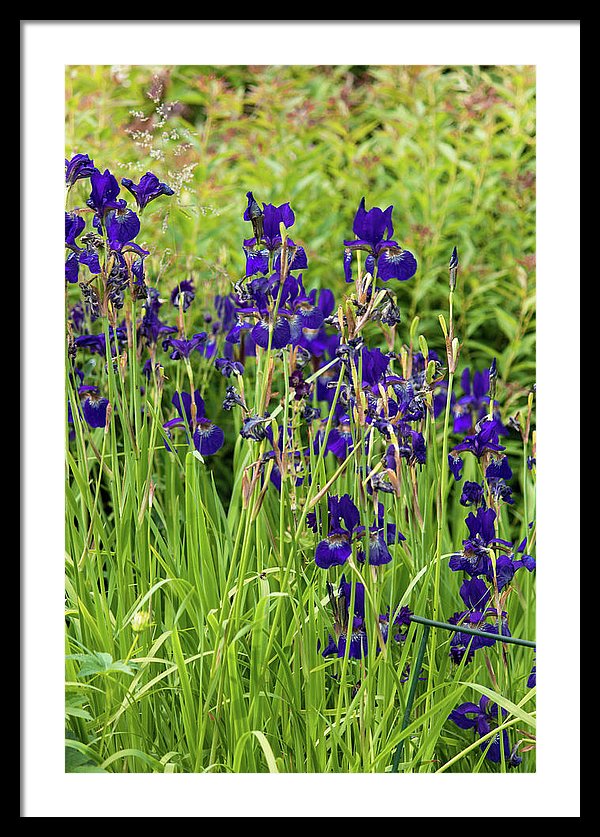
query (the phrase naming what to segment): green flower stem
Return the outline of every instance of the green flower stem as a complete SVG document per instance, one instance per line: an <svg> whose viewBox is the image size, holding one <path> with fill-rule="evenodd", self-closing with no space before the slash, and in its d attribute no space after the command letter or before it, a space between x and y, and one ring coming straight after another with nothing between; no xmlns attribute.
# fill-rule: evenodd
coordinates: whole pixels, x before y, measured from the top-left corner
<svg viewBox="0 0 600 837"><path fill-rule="evenodd" d="M409 724L420 672L422 666L430 630L430 626L442 626L444 623L435 623L425 619L423 633L417 656L412 673L411 683L402 724L401 728L401 732L405 730ZM394 754L392 763L391 772L396 773L398 770L404 747L404 738L399 743ZM419 621L415 619L412 621Z"/></svg>

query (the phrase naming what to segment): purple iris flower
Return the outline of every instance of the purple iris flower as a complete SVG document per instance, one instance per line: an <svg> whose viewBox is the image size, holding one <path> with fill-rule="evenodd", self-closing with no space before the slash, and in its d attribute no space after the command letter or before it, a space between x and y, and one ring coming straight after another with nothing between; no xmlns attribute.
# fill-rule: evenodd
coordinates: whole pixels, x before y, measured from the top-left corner
<svg viewBox="0 0 600 837"><path fill-rule="evenodd" d="M496 503L502 501L508 504L513 504L512 493L512 488L505 483L512 477L512 471L508 463L508 458L505 454L498 457L493 457L486 469L485 473L485 477L493 497Z"/></svg>
<svg viewBox="0 0 600 837"><path fill-rule="evenodd" d="M395 397L388 399L388 409L390 417L401 419L404 422L417 422L422 420L425 416L426 409L425 402L419 388L413 379L405 380L396 376L387 376L385 380L385 384L390 385Z"/></svg>
<svg viewBox="0 0 600 837"><path fill-rule="evenodd" d="M499 591L509 584L517 570L524 567L531 572L535 569L535 560L530 556L524 554L526 539L515 549L511 542L495 537L495 528L496 512L492 508L479 507L474 515L471 511L465 521L469 530L469 538L463 540L463 551L450 556L449 566L452 571L464 571L472 578L483 576L490 582L495 581ZM493 563L491 555L492 549L500 553Z"/></svg>
<svg viewBox="0 0 600 837"><path fill-rule="evenodd" d="M472 505L476 507L485 505L484 489L482 484L470 481L465 481L459 503L464 506L470 506Z"/></svg>
<svg viewBox="0 0 600 837"><path fill-rule="evenodd" d="M331 451L337 458L341 459L346 458L349 453L353 450L354 442L351 430L350 418L347 414L343 414L339 419L337 426L331 429L327 442L327 451Z"/></svg>
<svg viewBox="0 0 600 837"><path fill-rule="evenodd" d="M386 453L386 467L396 472L399 464L399 459L406 459L409 465L413 465L417 464L422 465L426 463L426 444L423 435L419 432L412 429L409 425L404 422L399 422L394 429L398 444L398 448L393 444L388 447Z"/></svg>
<svg viewBox="0 0 600 837"><path fill-rule="evenodd" d="M207 339L207 332L201 332L194 335L189 339L168 338L163 341L163 350L167 351L170 347L171 351L169 357L174 360L178 360L183 359L188 360L193 351L201 351Z"/></svg>
<svg viewBox="0 0 600 837"><path fill-rule="evenodd" d="M496 519L496 513L493 509L483 508L478 508L476 514L470 513L465 521L469 530L469 538L463 541L463 551L452 556L449 561L450 568L454 571L464 571L472 577L485 574L489 569L491 562L489 555L490 547L498 543L506 543L496 538L494 523Z"/></svg>
<svg viewBox="0 0 600 837"><path fill-rule="evenodd" d="M489 393L490 385L490 368L479 371L475 371L471 380L471 370L467 367L463 372L461 378L461 384L463 391L463 396L457 399L452 405L453 423L453 431L458 434L472 432L474 425L488 414L490 399ZM501 435L507 435L508 431L501 421L499 412L495 410L493 417L497 421L496 430Z"/></svg>
<svg viewBox="0 0 600 837"><path fill-rule="evenodd" d="M449 718L460 728L465 730L472 729L481 737L491 732L498 724L500 719L504 719L508 713L505 709L490 701L488 697L483 695L477 704L470 702L463 703L450 713ZM486 755L486 759L496 764L501 761L503 751L505 760L508 766L515 767L523 760L511 751L507 730L504 729L493 737L482 742L479 747Z"/></svg>
<svg viewBox="0 0 600 837"><path fill-rule="evenodd" d="M103 173L97 170L91 174L90 178L91 188L91 195L86 204L94 210L99 221L102 222L106 213L110 210L124 209L127 203L122 199L117 200L120 188L116 179L107 168Z"/></svg>
<svg viewBox="0 0 600 837"><path fill-rule="evenodd" d="M365 589L361 582L348 583L342 574L337 596L335 596L333 586L328 582L327 589L334 616L333 627L335 636L329 635L327 645L322 652L323 657L332 656L343 658L347 651L349 659L362 659L368 655L368 642L365 619ZM401 607L395 616L392 625L394 630L393 634L395 641L405 641L410 622L411 612L408 607ZM390 628L390 617L389 612L379 615L379 628L384 644L388 639ZM350 621L350 607L353 585L354 587L354 610ZM378 640L376 652L380 652L381 648Z"/></svg>
<svg viewBox="0 0 600 837"><path fill-rule="evenodd" d="M365 609L364 604L365 592L364 585L359 582L354 582L355 593L354 610L350 624L350 608L352 592L352 583L346 581L345 576L343 574L336 599L332 585L327 585L328 592L334 615L334 627L335 639L330 634L328 644L321 654L325 657L334 655L340 658L345 656L348 644L348 658L353 659L362 659L368 654L368 644L365 623Z"/></svg>
<svg viewBox="0 0 600 837"><path fill-rule="evenodd" d="M108 399L100 396L98 386L85 385L79 388L78 393L85 396L82 405L83 415L88 425L93 428L105 427L106 423L107 410L109 403Z"/></svg>
<svg viewBox="0 0 600 837"><path fill-rule="evenodd" d="M244 365L240 362L231 360L227 358L217 358L215 361L215 366L221 373L225 377L230 378L232 374L240 375L244 375Z"/></svg>
<svg viewBox="0 0 600 837"><path fill-rule="evenodd" d="M246 276L252 276L258 273L266 274L269 269L269 260L273 259L273 270L278 271L280 266L282 242L280 230L281 222L287 230L295 223L295 216L288 202L277 207L271 204L263 204L262 227L262 237L260 241L256 236L257 229L254 223L255 237L244 240L243 245L246 256ZM304 248L295 244L289 237L286 244L287 250L287 267L289 271L307 269L308 263ZM244 214L244 220L252 220L251 207L258 203L252 198L248 197L249 204Z"/></svg>
<svg viewBox="0 0 600 837"><path fill-rule="evenodd" d="M498 622L500 622L500 633L504 636L510 636L507 621L507 613L501 612L499 617L496 609L488 606L491 598L489 588L481 578L471 578L464 581L460 589L460 595L467 609L465 611L456 613L448 620L450 624L461 625L479 630L490 635L485 637L470 634L458 630L454 632L450 641L450 655L453 662L458 663L467 655L466 663L470 662L478 649L494 645L499 634Z"/></svg>
<svg viewBox="0 0 600 837"><path fill-rule="evenodd" d="M192 281L188 280L183 280L172 289L170 299L172 304L179 309L180 305L184 312L186 311L195 298L195 289Z"/></svg>
<svg viewBox="0 0 600 837"><path fill-rule="evenodd" d="M163 195L170 196L174 194L174 190L169 187L166 183L160 182L157 176L150 172L146 172L140 179L139 183L135 184L131 179L123 178L121 182L123 186L131 192L135 199L140 212L144 209L149 202Z"/></svg>
<svg viewBox="0 0 600 837"><path fill-rule="evenodd" d="M344 267L346 282L352 282L352 254L354 250L364 250L368 254L365 261L365 270L372 274L377 266L377 278L385 281L394 278L400 281L406 281L416 274L417 261L411 252L402 249L398 243L391 239L394 233L392 219L393 205L384 210L375 207L367 211L365 207L365 198L362 197L353 224L353 231L357 237L355 240L344 241Z"/></svg>
<svg viewBox="0 0 600 837"><path fill-rule="evenodd" d="M328 496L328 535L317 544L315 555L315 563L324 570L337 565L343 565L352 553L351 540L360 523L359 511L348 494L344 494L341 498L334 495Z"/></svg>
<svg viewBox="0 0 600 837"><path fill-rule="evenodd" d="M188 431L188 441L190 436L196 450L203 456L213 455L224 445L224 431L205 416L205 405L199 391L195 389L193 402L196 414L195 421L192 412L192 396L186 392L175 392L172 399L172 403L179 414L176 418L170 420L163 425L168 437L171 438L171 428L182 427ZM171 449L166 444L167 449Z"/></svg>
<svg viewBox="0 0 600 837"><path fill-rule="evenodd" d="M70 161L65 158L65 174L66 184L70 187L78 180L88 178L98 171L90 157L86 154L75 154Z"/></svg>
<svg viewBox="0 0 600 837"><path fill-rule="evenodd" d="M305 329L315 332L321 328L324 320L323 310L316 304L314 295L307 295L302 282L302 274L297 277L288 276L284 288L285 299L282 293L282 300L285 306L284 311L288 314L290 329L290 340L293 345L298 345L304 335Z"/></svg>
<svg viewBox="0 0 600 837"><path fill-rule="evenodd" d="M135 250L140 255L148 256L148 252L133 243L133 239L137 236L140 230L140 221L138 216L130 209L126 207L116 209L107 211L104 223L105 223L106 231L110 249L119 253L126 247Z"/></svg>
<svg viewBox="0 0 600 837"><path fill-rule="evenodd" d="M461 443L454 446L453 452L460 452L467 451L472 453L479 459L489 451L497 452L505 450L504 446L500 445L498 440L499 424L495 419L489 419L478 422L475 429L475 434L466 436Z"/></svg>

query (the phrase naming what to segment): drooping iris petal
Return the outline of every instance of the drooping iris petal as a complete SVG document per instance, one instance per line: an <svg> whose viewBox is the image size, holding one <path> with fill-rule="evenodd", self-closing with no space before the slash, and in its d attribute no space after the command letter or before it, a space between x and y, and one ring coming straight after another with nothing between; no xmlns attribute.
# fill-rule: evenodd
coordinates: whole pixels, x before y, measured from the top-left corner
<svg viewBox="0 0 600 837"><path fill-rule="evenodd" d="M66 246L76 248L75 240L81 233L85 227L85 219L77 214L65 212L65 242Z"/></svg>
<svg viewBox="0 0 600 837"><path fill-rule="evenodd" d="M449 719L462 729L466 729L475 728L476 724L476 719L480 712L480 708L477 704L470 702L465 702L452 711L449 716Z"/></svg>
<svg viewBox="0 0 600 837"><path fill-rule="evenodd" d="M485 607L490 598L490 594L487 585L480 578L472 578L463 582L459 592L462 599L467 609L477 611L482 611Z"/></svg>
<svg viewBox="0 0 600 837"><path fill-rule="evenodd" d="M507 456L503 455L497 459L492 459L486 470L485 474L486 480L498 479L509 480L512 478L513 474L512 470L509 465Z"/></svg>
<svg viewBox="0 0 600 837"><path fill-rule="evenodd" d="M259 250L256 250L251 246L244 245L244 249L246 256L246 275L247 277L256 275L258 273L267 274L269 269L269 250L264 248Z"/></svg>
<svg viewBox="0 0 600 837"><path fill-rule="evenodd" d="M98 253L89 247L79 255L79 263L86 265L92 274L96 275L101 272L99 257Z"/></svg>
<svg viewBox="0 0 600 837"><path fill-rule="evenodd" d="M348 416L342 416L337 428L333 428L330 432L327 442L327 451L331 451L337 458L345 458L353 448L353 439Z"/></svg>
<svg viewBox="0 0 600 837"><path fill-rule="evenodd" d="M283 348L290 342L291 336L290 326L288 320L284 317L278 317L274 325L271 343L271 349L278 349ZM257 345L265 349L269 346L269 324L261 320L252 329L251 334L252 338Z"/></svg>
<svg viewBox="0 0 600 837"><path fill-rule="evenodd" d="M328 569L333 566L340 566L344 564L350 556L352 551L348 533L340 529L331 531L328 536L317 544L315 555L315 562L321 569Z"/></svg>
<svg viewBox="0 0 600 837"><path fill-rule="evenodd" d="M382 379L386 372L391 359L378 348L370 350L366 347L363 347L361 352L362 364L362 382L375 387Z"/></svg>
<svg viewBox="0 0 600 837"><path fill-rule="evenodd" d="M140 221L137 215L130 209L127 208L109 211L106 216L105 223L107 234L111 248L116 250L120 250L122 246L132 241L136 237L140 230Z"/></svg>
<svg viewBox="0 0 600 837"><path fill-rule="evenodd" d="M353 630L350 636L350 645L347 656L351 659L362 659L368 655L368 640L365 630ZM347 635L343 634L339 637L337 658L342 658L346 655Z"/></svg>
<svg viewBox="0 0 600 837"><path fill-rule="evenodd" d="M65 262L65 278L68 283L76 283L78 280L79 262L77 254L71 251Z"/></svg>
<svg viewBox="0 0 600 837"><path fill-rule="evenodd" d="M415 275L417 268L417 261L411 252L396 246L397 247L386 247L382 249L377 260L377 268L378 278L385 282L391 279L396 279L399 281L405 281L411 278Z"/></svg>
<svg viewBox="0 0 600 837"><path fill-rule="evenodd" d="M98 396L94 394L90 394L84 401L82 406L84 418L90 427L96 428L105 427L106 423L107 408L109 403L108 399Z"/></svg>
<svg viewBox="0 0 600 837"><path fill-rule="evenodd" d="M379 532L375 532L370 534L368 546L368 563L374 566L379 566L391 562L392 557L385 540Z"/></svg>
<svg viewBox="0 0 600 837"><path fill-rule="evenodd" d="M295 244L291 239L287 243L288 247L287 262L288 270L302 270L308 268L308 262L306 253L303 247ZM281 253L279 252L275 258L274 267L276 271L280 271L281 261Z"/></svg>
<svg viewBox="0 0 600 837"><path fill-rule="evenodd" d="M206 418L200 418L198 422L198 426L193 436L194 445L198 451L203 456L214 455L224 444L224 433L222 429Z"/></svg>
<svg viewBox="0 0 600 837"><path fill-rule="evenodd" d="M348 283L352 282L352 260L353 256L352 251L349 247L345 247L344 252L343 262L345 281Z"/></svg>
<svg viewBox="0 0 600 837"><path fill-rule="evenodd" d="M338 646L333 638L330 633L328 636L328 642L326 646L322 652L322 656L325 657L338 654Z"/></svg>

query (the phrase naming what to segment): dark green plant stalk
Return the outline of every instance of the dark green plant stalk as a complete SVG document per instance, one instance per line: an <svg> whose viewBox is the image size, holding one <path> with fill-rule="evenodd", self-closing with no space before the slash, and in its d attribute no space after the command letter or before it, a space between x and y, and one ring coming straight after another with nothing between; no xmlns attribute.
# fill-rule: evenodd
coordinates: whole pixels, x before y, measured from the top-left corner
<svg viewBox="0 0 600 837"><path fill-rule="evenodd" d="M430 630L430 625L436 625L427 620L423 630L423 634L414 666L411 681L409 694L407 700L405 711L401 728L401 733L408 727L418 684L419 674L422 666ZM391 770L393 773L398 772L399 765L402 755L404 747L404 738L399 743L394 754ZM439 626L443 623L436 623Z"/></svg>

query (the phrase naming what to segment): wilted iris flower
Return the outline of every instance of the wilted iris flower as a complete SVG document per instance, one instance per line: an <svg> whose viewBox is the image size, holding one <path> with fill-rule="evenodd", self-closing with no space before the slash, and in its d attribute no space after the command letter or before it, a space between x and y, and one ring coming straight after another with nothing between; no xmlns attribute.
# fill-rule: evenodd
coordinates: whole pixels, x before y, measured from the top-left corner
<svg viewBox="0 0 600 837"><path fill-rule="evenodd" d="M464 506L473 506L477 507L485 504L485 498L483 485L479 483L471 481L465 481L459 503Z"/></svg>

